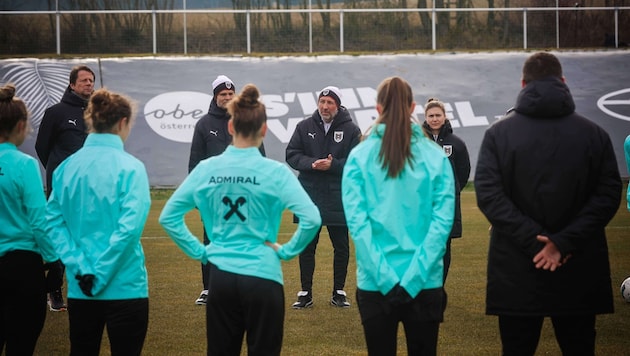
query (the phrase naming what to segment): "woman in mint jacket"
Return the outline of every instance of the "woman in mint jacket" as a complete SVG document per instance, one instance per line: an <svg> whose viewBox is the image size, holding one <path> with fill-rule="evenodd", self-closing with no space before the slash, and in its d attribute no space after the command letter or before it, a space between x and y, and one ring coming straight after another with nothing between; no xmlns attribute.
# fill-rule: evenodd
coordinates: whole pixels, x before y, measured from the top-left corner
<svg viewBox="0 0 630 356"><path fill-rule="evenodd" d="M143 163L124 151L123 143L130 133L133 117L129 100L122 96L100 88L91 97L85 112L85 120L91 130L83 147L64 161L53 173L52 190L47 209L48 228L47 232L53 241L57 252L65 265L68 284L68 304L71 350L72 355L99 355L103 330L106 325L112 355L139 355L142 349L148 324L148 281L144 255L140 240L150 207L150 194L147 174Z"/></svg>
<svg viewBox="0 0 630 356"><path fill-rule="evenodd" d="M249 355L280 355L282 343L285 307L281 261L295 257L311 242L321 225L319 211L288 167L281 163L263 157L258 149L267 130L265 107L259 100L259 90L249 83L227 106L231 117L227 127L234 140L223 154L201 161L192 171L167 202L159 218L160 223L179 247L189 256L204 263L210 263L209 292L206 312L208 355L240 355L244 334L247 333L247 346ZM283 209L290 209L299 219L299 226L289 241L282 245L276 243ZM205 246L188 229L184 220L184 215L194 208L199 209L210 244Z"/></svg>
<svg viewBox="0 0 630 356"><path fill-rule="evenodd" d="M424 135L422 128L411 120L415 105L411 88L402 78L392 77L384 80L378 88L376 108L379 116L369 135L349 155L342 177L342 198L349 229L355 246L357 265L357 302L362 322L369 355L395 355L398 324L402 321L406 334L408 355L436 355L439 324L443 318L442 300L443 296L443 257L454 217L454 180L451 165L440 147Z"/></svg>
<svg viewBox="0 0 630 356"><path fill-rule="evenodd" d="M44 265L42 258L49 262L58 260L51 243L45 234L46 221L45 216L46 202L38 163L34 158L21 152L17 149L24 141L30 130L27 110L23 101L14 96L16 89L11 83L0 88L0 286L0 355L4 349L7 356L16 355L32 355L38 338L44 325L46 314L46 295Z"/></svg>

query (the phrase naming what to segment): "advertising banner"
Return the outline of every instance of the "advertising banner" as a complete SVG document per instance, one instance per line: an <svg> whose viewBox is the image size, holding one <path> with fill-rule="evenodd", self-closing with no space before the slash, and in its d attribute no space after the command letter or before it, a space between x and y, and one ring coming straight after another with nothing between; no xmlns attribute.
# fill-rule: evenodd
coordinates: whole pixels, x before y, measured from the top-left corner
<svg viewBox="0 0 630 356"><path fill-rule="evenodd" d="M284 163L286 146L298 122L315 112L318 92L328 85L338 86L342 92L341 101L364 133L368 129L377 115L375 108L376 89L383 79L390 76L401 76L411 84L417 104L416 117L423 122L423 106L430 97L437 98L444 102L455 133L466 142L474 171L479 147L485 130L514 104L521 87L521 71L524 60L532 53L503 52L470 54L456 53L347 56L277 57L172 57L94 58L63 60L41 59L16 59L0 60L0 84L11 82L17 85L17 94L26 101L31 114L34 131L20 149L36 157L34 146L37 130L45 109L59 101L68 81L68 75L73 65L82 64L90 66L96 73L96 88L104 87L124 94L135 100L137 115L132 133L125 144L126 150L145 163L152 187L178 186L187 174L190 144L195 123L207 112L212 96L211 82L219 75L226 75L235 82L237 94L247 82L258 86L267 109L268 129L264 142L268 157ZM576 104L576 111L602 126L611 136L622 177L628 177L623 151L623 141L630 132L630 53L626 51L556 52L562 63L566 79Z"/></svg>

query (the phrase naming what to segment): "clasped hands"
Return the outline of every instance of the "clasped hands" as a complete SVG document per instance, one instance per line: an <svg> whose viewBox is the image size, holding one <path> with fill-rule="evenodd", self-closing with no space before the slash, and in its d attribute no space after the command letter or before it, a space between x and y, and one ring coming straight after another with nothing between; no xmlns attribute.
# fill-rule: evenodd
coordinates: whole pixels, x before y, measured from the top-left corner
<svg viewBox="0 0 630 356"><path fill-rule="evenodd" d="M78 281L81 290L86 296L93 297L93 295L92 290L95 276L92 274L86 274L84 275L76 275L75 277Z"/></svg>
<svg viewBox="0 0 630 356"><path fill-rule="evenodd" d="M316 161L312 163L312 169L317 170L326 170L330 169L333 158L331 154L330 154L325 158L316 160Z"/></svg>
<svg viewBox="0 0 630 356"><path fill-rule="evenodd" d="M533 261L537 269L549 270L549 271L553 272L562 265L567 262L571 255L567 255L563 260L561 253L556 246L555 243L546 236L542 235L537 235L537 240L545 244L543 248L534 256Z"/></svg>

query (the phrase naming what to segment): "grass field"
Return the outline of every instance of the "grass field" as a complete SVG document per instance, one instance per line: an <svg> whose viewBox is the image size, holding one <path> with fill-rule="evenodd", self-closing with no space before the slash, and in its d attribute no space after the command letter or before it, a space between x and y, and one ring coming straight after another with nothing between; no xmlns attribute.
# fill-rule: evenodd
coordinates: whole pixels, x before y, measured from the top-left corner
<svg viewBox="0 0 630 356"><path fill-rule="evenodd" d="M201 289L200 265L183 254L166 235L157 222L157 218L168 196L168 191L154 191L152 207L142 239L145 251L150 283L150 323L144 350L144 355L204 355L206 349L204 308L193 304ZM439 355L500 355L500 343L496 318L484 314L487 251L488 243L488 224L476 205L474 191L467 189L462 196L464 237L453 242L453 260L446 287L449 294L449 302L440 331L438 351ZM314 307L306 310L292 310L289 305L294 302L296 293L300 289L298 259L283 263L285 286L286 310L283 355L367 355L362 329L354 296L356 290L355 261L352 252L346 287L352 306L348 309L337 309L328 305L332 286L332 248L324 228L318 247L314 283ZM597 355L630 355L630 303L625 303L618 292L621 281L630 275L630 214L627 209L624 190L624 198L616 216L607 228L615 303L615 313L597 317ZM45 326L38 343L36 355L69 355L67 312L48 312ZM560 355L550 324L546 320L537 355ZM279 240L285 241L296 227L285 213ZM201 226L198 214L192 213L186 218L191 230L201 236ZM406 354L404 335L400 327L398 351L400 355ZM104 337L101 355L110 355L107 337ZM242 354L247 354L244 346Z"/></svg>

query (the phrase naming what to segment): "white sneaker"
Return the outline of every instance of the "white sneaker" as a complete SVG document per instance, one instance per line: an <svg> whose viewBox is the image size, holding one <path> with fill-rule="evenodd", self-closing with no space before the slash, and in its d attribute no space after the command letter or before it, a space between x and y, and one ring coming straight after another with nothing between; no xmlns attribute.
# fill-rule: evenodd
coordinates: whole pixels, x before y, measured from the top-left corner
<svg viewBox="0 0 630 356"><path fill-rule="evenodd" d="M200 305L205 305L207 304L208 294L208 290L203 290L200 295L195 302L195 304Z"/></svg>

